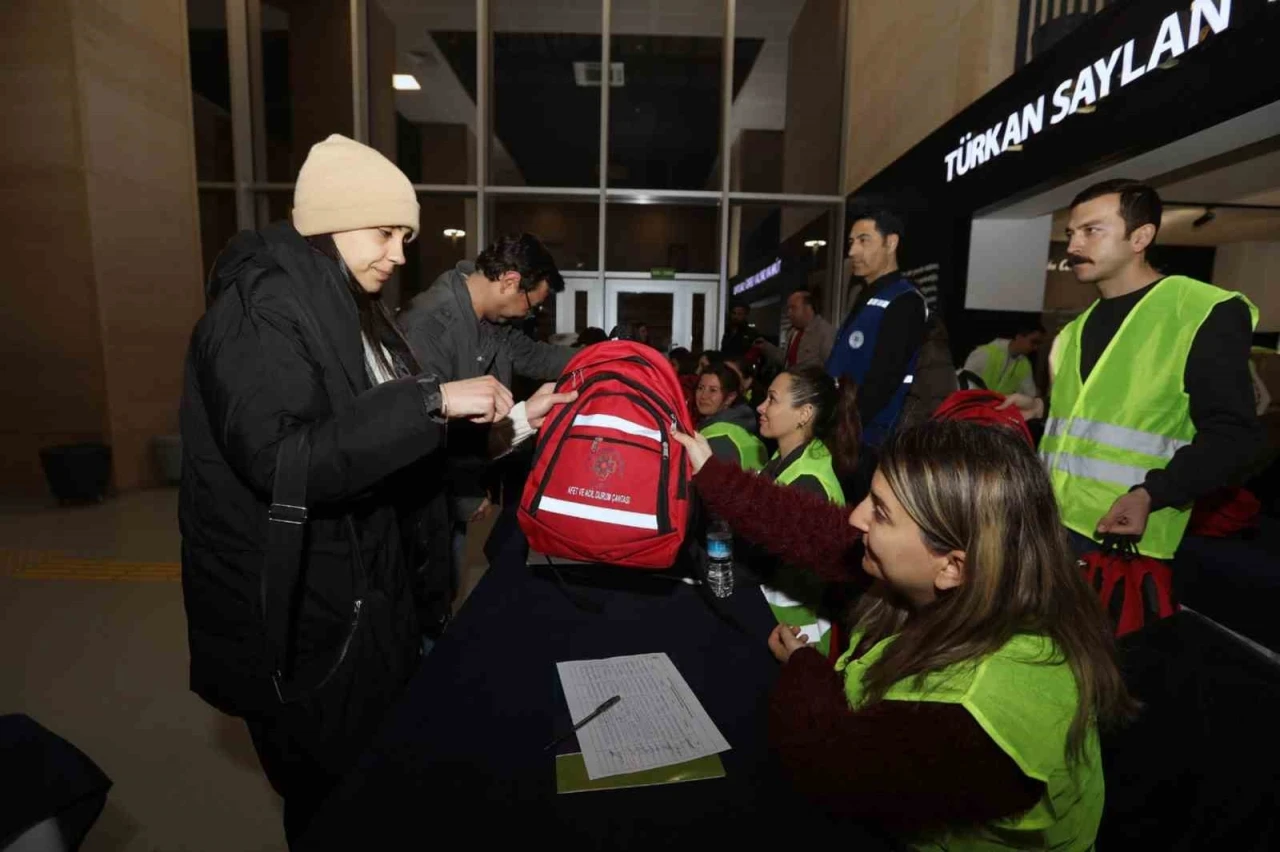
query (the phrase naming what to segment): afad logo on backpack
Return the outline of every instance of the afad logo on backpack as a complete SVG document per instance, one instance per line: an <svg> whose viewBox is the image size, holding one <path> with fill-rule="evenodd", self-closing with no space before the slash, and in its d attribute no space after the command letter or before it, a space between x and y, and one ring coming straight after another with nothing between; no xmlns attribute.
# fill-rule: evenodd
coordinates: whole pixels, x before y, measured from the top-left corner
<svg viewBox="0 0 1280 852"><path fill-rule="evenodd" d="M619 455L611 449L601 447L601 440L597 439L592 441L590 466L599 481L603 482L614 474L622 471L623 463Z"/></svg>
<svg viewBox="0 0 1280 852"><path fill-rule="evenodd" d="M690 504L688 460L684 449L670 437L674 429L693 432L681 385L668 361L650 347L632 341L611 341L586 347L569 362L557 388L578 391L578 399L551 412L541 430L517 517L531 547L544 555L648 569L668 569L674 562L687 530Z"/></svg>

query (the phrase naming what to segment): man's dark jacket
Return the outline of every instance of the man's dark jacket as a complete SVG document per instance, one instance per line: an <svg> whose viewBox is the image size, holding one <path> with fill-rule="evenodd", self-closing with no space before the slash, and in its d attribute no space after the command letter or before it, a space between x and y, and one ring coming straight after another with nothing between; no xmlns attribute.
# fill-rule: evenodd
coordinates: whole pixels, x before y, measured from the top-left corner
<svg viewBox="0 0 1280 852"><path fill-rule="evenodd" d="M463 261L439 276L429 288L415 296L397 319L423 371L447 383L491 374L510 389L515 374L538 380L556 380L576 350L534 341L514 325L477 319L466 280L475 270L473 263ZM486 493L485 476L487 449L487 427L477 428L471 424L461 423L450 426L449 487L457 501L474 509Z"/></svg>

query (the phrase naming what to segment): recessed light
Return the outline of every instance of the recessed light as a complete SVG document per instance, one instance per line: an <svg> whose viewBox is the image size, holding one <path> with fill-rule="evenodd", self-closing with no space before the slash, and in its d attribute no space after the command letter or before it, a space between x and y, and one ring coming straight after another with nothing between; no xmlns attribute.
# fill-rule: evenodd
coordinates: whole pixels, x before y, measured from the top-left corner
<svg viewBox="0 0 1280 852"><path fill-rule="evenodd" d="M818 239L812 239L804 242L804 246L810 248L819 248L824 247L828 243L824 240Z"/></svg>
<svg viewBox="0 0 1280 852"><path fill-rule="evenodd" d="M406 91L416 91L421 90L421 85L412 74L393 74L393 88L397 90Z"/></svg>
<svg viewBox="0 0 1280 852"><path fill-rule="evenodd" d="M465 237L466 233L464 230L455 228L448 228L443 230L443 236L451 239L455 239Z"/></svg>

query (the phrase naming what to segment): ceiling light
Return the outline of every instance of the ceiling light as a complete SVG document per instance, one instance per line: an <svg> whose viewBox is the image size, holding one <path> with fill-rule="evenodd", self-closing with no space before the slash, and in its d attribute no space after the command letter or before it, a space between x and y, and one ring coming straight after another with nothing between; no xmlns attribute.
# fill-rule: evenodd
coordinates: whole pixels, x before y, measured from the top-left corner
<svg viewBox="0 0 1280 852"><path fill-rule="evenodd" d="M456 228L448 228L443 230L443 236L452 239L458 239L466 236L466 232L464 230Z"/></svg>
<svg viewBox="0 0 1280 852"><path fill-rule="evenodd" d="M804 242L804 246L808 248L814 249L823 247L827 244L825 240L817 239L812 239Z"/></svg>
<svg viewBox="0 0 1280 852"><path fill-rule="evenodd" d="M1210 223L1217 217L1212 207L1206 207L1204 213L1192 222L1192 228L1199 228Z"/></svg>
<svg viewBox="0 0 1280 852"><path fill-rule="evenodd" d="M397 90L406 91L416 91L421 90L421 85L412 74L393 74L393 88Z"/></svg>

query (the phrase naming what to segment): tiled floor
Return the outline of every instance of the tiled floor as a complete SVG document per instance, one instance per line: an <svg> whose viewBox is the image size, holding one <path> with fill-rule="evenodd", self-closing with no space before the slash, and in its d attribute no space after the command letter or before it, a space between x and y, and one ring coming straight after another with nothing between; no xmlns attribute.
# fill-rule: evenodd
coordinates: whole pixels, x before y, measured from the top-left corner
<svg viewBox="0 0 1280 852"><path fill-rule="evenodd" d="M176 490L166 489L125 494L93 507L0 506L0 713L24 712L73 743L99 764L115 783L104 812L83 846L84 852L175 850L284 850L278 800L263 777L243 724L208 707L187 689L186 625L177 570L180 542L176 517ZM488 523L473 528L462 590L468 593L483 572L481 545Z"/></svg>

